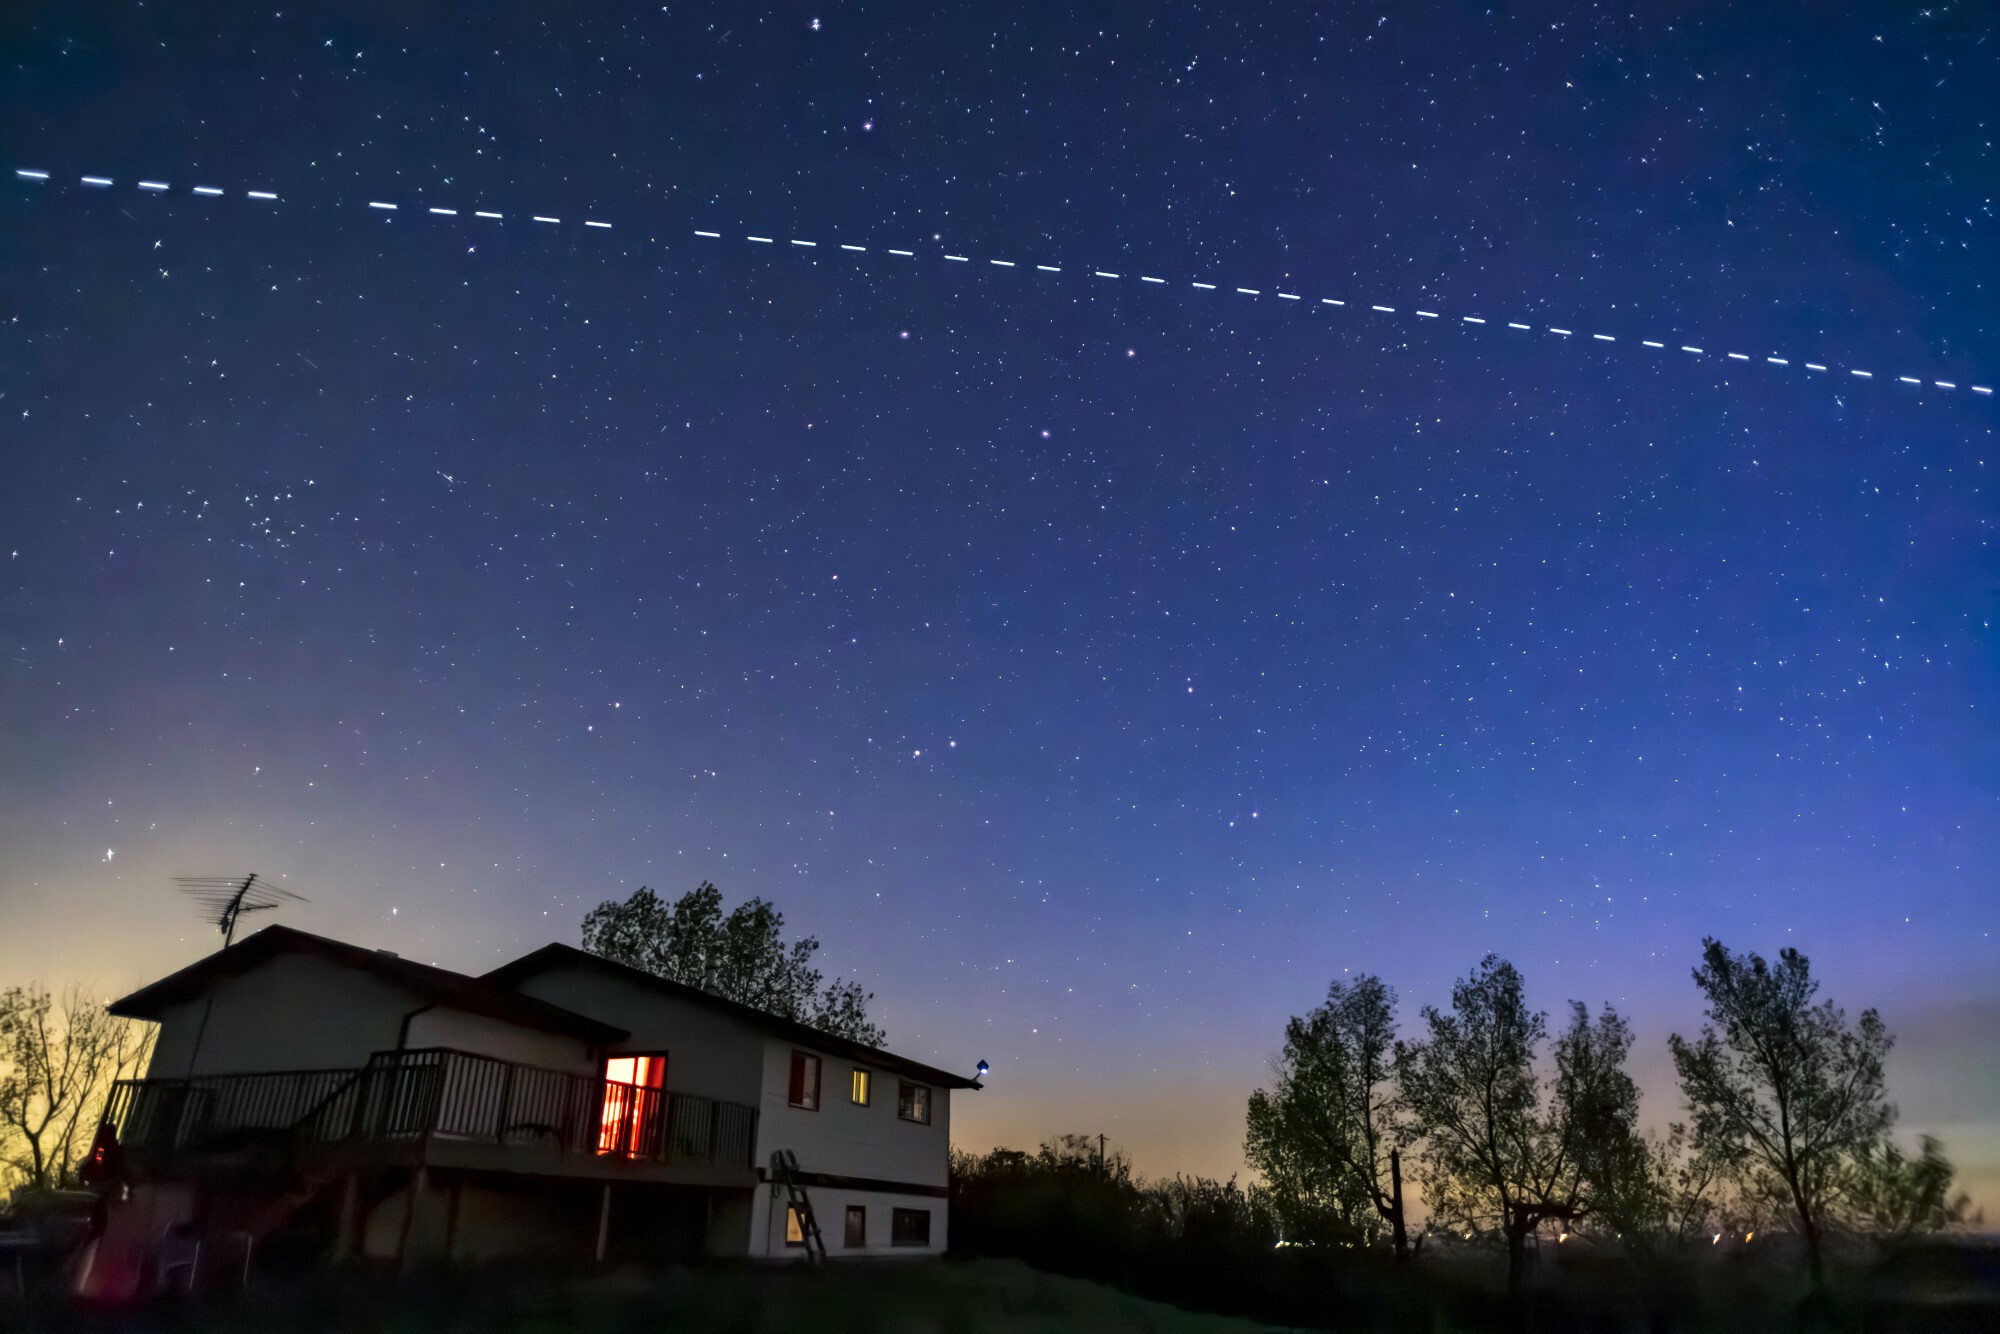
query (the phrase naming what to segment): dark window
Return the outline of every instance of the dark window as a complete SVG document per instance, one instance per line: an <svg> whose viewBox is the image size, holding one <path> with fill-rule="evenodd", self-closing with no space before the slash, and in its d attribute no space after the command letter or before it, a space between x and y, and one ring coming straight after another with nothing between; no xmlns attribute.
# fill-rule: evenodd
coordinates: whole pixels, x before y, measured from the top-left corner
<svg viewBox="0 0 2000 1334"><path fill-rule="evenodd" d="M866 1212L863 1206L850 1205L845 1210L844 1247L850 1249L862 1248L866 1246Z"/></svg>
<svg viewBox="0 0 2000 1334"><path fill-rule="evenodd" d="M930 1242L931 1211L924 1209L894 1208L892 1212L892 1244L899 1246L928 1246Z"/></svg>
<svg viewBox="0 0 2000 1334"><path fill-rule="evenodd" d="M791 1106L817 1111L819 1105L820 1057L795 1050L791 1056L788 1101Z"/></svg>
<svg viewBox="0 0 2000 1334"><path fill-rule="evenodd" d="M797 1208L788 1205L786 1219L786 1246L802 1246L806 1245L803 1219Z"/></svg>
<svg viewBox="0 0 2000 1334"><path fill-rule="evenodd" d="M899 1087L897 1114L902 1119L928 1125L931 1120L931 1091L928 1087L903 1081Z"/></svg>

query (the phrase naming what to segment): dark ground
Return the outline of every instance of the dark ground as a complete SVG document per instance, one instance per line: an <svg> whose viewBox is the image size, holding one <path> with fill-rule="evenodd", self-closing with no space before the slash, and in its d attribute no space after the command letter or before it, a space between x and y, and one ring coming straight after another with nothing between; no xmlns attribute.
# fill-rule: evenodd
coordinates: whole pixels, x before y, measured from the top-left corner
<svg viewBox="0 0 2000 1334"><path fill-rule="evenodd" d="M25 1301L0 1292L0 1330L14 1334L249 1334L283 1330L307 1334L600 1334L668 1330L702 1334L864 1334L1053 1334L1057 1331L1110 1331L1116 1334L1250 1334L1259 1329L1322 1328L1386 1334L1470 1334L1517 1329L1562 1334L1807 1334L1972 1334L2000 1330L1991 1273L1954 1262L1940 1269L1933 1256L1903 1275L1851 1280L1836 1301L1815 1305L1795 1275L1702 1273L1671 1288L1633 1285L1625 1275L1572 1273L1532 1294L1515 1320L1486 1274L1429 1272L1397 1291L1395 1277L1325 1276L1308 1323L1286 1325L1187 1311L1100 1284L1038 1271L1018 1261L992 1259L841 1264L823 1268L720 1267L649 1272L625 1270L588 1278L506 1270L418 1276L395 1285L386 1274L321 1274L254 1292L122 1311L84 1311L49 1298ZM1244 1296L1290 1305L1306 1294L1273 1291Z"/></svg>

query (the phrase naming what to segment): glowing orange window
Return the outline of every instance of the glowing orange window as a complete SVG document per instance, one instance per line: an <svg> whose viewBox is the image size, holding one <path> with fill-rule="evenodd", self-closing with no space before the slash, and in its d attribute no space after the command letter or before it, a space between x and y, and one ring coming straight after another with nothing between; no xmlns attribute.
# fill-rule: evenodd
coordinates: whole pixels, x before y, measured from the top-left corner
<svg viewBox="0 0 2000 1334"><path fill-rule="evenodd" d="M667 1060L665 1053L614 1057L606 1060L598 1152L605 1154L631 1155L647 1152L662 1111Z"/></svg>

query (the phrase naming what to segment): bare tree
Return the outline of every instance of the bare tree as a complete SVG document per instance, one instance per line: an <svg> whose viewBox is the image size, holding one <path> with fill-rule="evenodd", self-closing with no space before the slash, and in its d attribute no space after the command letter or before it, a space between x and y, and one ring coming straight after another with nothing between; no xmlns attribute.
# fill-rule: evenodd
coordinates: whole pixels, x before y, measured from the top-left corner
<svg viewBox="0 0 2000 1334"><path fill-rule="evenodd" d="M1247 1159L1263 1177L1281 1220L1294 1239L1320 1233L1376 1240L1386 1226L1399 1261L1408 1254L1391 1080L1394 1045L1394 992L1377 977L1366 975L1352 981L1333 981L1324 1004L1288 1021L1272 1092L1257 1089L1249 1100L1245 1147Z"/></svg>
<svg viewBox="0 0 2000 1334"><path fill-rule="evenodd" d="M82 987L70 987L58 998L42 987L31 985L0 990L0 1166L29 1186L46 1189L72 1185L80 1161L88 1150L113 1082L139 1069L150 1052L153 1029L112 1015Z"/></svg>
<svg viewBox="0 0 2000 1334"><path fill-rule="evenodd" d="M1836 1199L1861 1154L1883 1142L1896 1114L1885 1098L1883 1064L1893 1041L1875 1010L1865 1010L1853 1027L1831 1002L1812 1003L1818 988L1805 957L1793 949L1782 950L1775 966L1752 952L1737 957L1718 941L1708 937L1694 979L1708 1001L1708 1021L1695 1042L1676 1035L1669 1039L1684 1098L1691 1110L1695 1148L1721 1157L1752 1193L1784 1204L1803 1234L1814 1283L1824 1284L1823 1241Z"/></svg>
<svg viewBox="0 0 2000 1334"><path fill-rule="evenodd" d="M1525 1269L1526 1239L1547 1221L1572 1226L1592 1213L1598 1186L1593 1174L1627 1160L1636 1135L1637 1089L1623 1065L1632 1040L1627 1023L1608 1007L1593 1021L1582 1004L1573 1004L1572 1022L1555 1043L1556 1078L1546 1097L1534 1064L1547 1031L1547 1016L1526 1008L1520 974L1510 963L1489 954L1472 975L1455 984L1449 1013L1425 1006L1426 1040L1396 1044L1395 1066L1404 1106L1423 1144L1420 1160L1425 1196L1436 1223L1501 1236L1506 1246L1510 1292L1518 1291Z"/></svg>

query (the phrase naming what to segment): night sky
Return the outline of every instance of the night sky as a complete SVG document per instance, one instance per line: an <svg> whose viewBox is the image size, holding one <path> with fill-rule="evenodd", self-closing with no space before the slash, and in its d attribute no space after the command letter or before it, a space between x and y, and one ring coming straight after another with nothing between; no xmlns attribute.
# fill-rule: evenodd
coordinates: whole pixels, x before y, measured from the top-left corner
<svg viewBox="0 0 2000 1334"><path fill-rule="evenodd" d="M472 971L576 932L586 907L641 885L774 899L834 972L865 981L895 1050L995 1077L953 1109L965 1148L1103 1129L1149 1173L1239 1171L1243 1098L1267 1076L1284 1024L1345 970L1378 972L1402 993L1405 1025L1490 949L1522 967L1535 1004L1610 1000L1635 1017L1651 1120L1675 1112L1664 1036L1699 1021L1691 970L1704 933L1765 954L1795 944L1850 1011L1876 1004L1901 1039L1890 1073L1907 1131L1936 1130L1989 1206L2000 1202L1999 396L2000 226L2000 18L1983 6L1150 6L656 6L280 4L12 4L0 27L0 981L85 979L116 993L214 946L168 876L260 871L311 896L282 921Z"/></svg>

